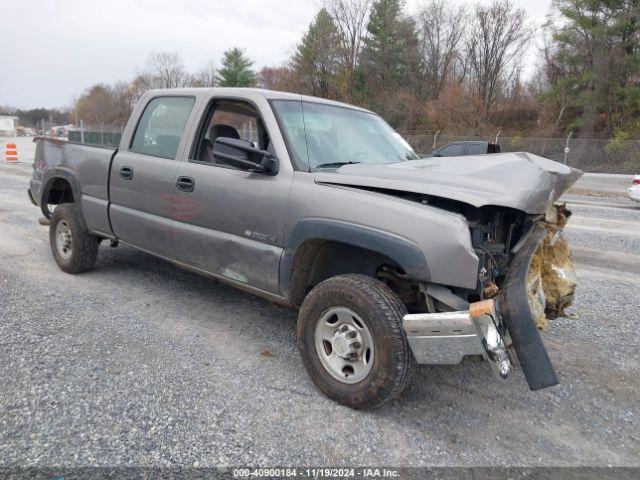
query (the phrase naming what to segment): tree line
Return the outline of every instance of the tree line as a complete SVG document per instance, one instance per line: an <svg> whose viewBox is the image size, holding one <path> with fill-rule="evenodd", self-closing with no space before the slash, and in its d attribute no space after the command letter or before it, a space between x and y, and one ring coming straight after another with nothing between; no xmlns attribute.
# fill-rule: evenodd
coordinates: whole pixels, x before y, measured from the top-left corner
<svg viewBox="0 0 640 480"><path fill-rule="evenodd" d="M509 0L495 0L489 4L454 6L445 0L424 0L415 14L408 14L403 0L325 0L290 56L283 64L255 70L247 52L236 46L225 51L219 69L213 61L194 73L187 72L179 54L163 52L151 55L133 81L94 85L76 99L71 115L92 124L124 124L141 93L151 88L234 86L251 86L290 91L354 103L380 113L392 125L402 131L439 130L466 132L496 131L500 129L537 131L541 134L598 133L623 139L636 135L640 127L640 0L554 0L547 24L537 25ZM531 54L537 57L535 72L526 79L523 75L524 62ZM542 30L543 45L538 44Z"/></svg>

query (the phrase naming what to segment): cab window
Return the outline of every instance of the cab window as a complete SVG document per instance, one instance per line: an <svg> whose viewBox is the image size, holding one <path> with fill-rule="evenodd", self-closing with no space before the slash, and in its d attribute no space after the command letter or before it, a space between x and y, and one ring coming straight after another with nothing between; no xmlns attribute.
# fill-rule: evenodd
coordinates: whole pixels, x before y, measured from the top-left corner
<svg viewBox="0 0 640 480"><path fill-rule="evenodd" d="M216 139L221 138L227 138L238 139L250 142L255 147L274 153L268 134L258 111L252 104L246 102L233 100L221 100L213 103L206 117L201 130L192 160L234 169L230 164L220 163L214 158L213 149Z"/></svg>
<svg viewBox="0 0 640 480"><path fill-rule="evenodd" d="M194 97L161 97L151 100L147 105L138 124L130 148L132 152L169 159L176 159L177 150L189 116L195 101Z"/></svg>

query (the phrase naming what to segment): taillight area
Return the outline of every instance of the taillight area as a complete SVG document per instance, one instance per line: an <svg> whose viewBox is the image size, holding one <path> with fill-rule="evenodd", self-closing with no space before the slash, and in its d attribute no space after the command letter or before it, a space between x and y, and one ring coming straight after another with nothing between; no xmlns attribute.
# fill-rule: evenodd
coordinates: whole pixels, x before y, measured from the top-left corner
<svg viewBox="0 0 640 480"><path fill-rule="evenodd" d="M640 185L640 178L635 178L633 181L633 185Z"/></svg>

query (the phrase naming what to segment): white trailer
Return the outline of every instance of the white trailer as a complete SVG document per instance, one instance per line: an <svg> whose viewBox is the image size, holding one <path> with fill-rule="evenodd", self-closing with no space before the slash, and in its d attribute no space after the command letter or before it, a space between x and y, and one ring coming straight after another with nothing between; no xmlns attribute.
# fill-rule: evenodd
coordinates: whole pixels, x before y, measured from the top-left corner
<svg viewBox="0 0 640 480"><path fill-rule="evenodd" d="M0 136L12 137L17 135L17 125L18 117L12 116L0 115Z"/></svg>

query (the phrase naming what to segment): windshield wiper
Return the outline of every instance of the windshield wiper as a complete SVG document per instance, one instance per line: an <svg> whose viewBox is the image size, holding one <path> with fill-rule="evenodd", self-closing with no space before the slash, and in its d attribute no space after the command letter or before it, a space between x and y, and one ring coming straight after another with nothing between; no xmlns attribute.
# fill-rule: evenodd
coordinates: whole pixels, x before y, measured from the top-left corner
<svg viewBox="0 0 640 480"><path fill-rule="evenodd" d="M362 162L354 161L348 161L346 162L334 162L317 165L315 168L317 169L322 168L333 168L340 167L345 165L358 164Z"/></svg>

